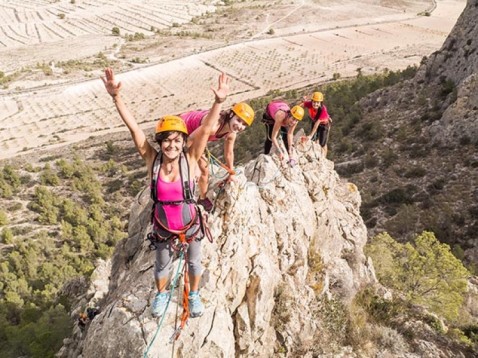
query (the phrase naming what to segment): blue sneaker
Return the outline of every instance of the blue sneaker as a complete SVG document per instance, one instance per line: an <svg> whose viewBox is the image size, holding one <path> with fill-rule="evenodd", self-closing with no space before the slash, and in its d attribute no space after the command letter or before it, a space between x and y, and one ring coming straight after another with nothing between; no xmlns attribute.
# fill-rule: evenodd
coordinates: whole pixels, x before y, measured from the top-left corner
<svg viewBox="0 0 478 358"><path fill-rule="evenodd" d="M191 291L188 297L189 301L190 315L191 318L200 317L204 312L204 306L199 295L199 291Z"/></svg>
<svg viewBox="0 0 478 358"><path fill-rule="evenodd" d="M170 293L168 292L164 292L160 293L158 292L155 296L151 307L152 311L152 316L156 318L160 317L164 314L170 297Z"/></svg>

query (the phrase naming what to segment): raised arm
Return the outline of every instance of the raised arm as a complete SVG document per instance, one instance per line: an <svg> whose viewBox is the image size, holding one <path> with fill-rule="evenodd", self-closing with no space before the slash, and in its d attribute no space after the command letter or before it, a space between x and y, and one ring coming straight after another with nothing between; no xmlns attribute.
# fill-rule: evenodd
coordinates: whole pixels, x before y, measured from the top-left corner
<svg viewBox="0 0 478 358"><path fill-rule="evenodd" d="M197 161L202 155L206 147L209 136L213 134L213 130L219 119L222 106L222 104L226 99L229 92L229 85L230 79L226 74L222 73L219 77L217 89L211 88L215 96L215 100L208 114L202 121L200 125L195 131L191 141L187 144L189 145L188 154L193 161Z"/></svg>
<svg viewBox="0 0 478 358"><path fill-rule="evenodd" d="M128 128L131 134L133 140L138 151L149 167L152 162L156 153L155 149L150 145L143 130L138 125L134 117L122 99L120 93L122 86L121 82L116 83L113 70L110 68L105 68L105 75L100 77L102 80L108 93L112 98L118 112L121 118Z"/></svg>

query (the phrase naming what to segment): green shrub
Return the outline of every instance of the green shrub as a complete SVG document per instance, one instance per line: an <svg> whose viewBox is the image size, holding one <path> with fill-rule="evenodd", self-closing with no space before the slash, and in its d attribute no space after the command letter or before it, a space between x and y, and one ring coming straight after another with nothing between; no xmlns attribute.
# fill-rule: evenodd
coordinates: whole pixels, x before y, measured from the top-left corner
<svg viewBox="0 0 478 358"><path fill-rule="evenodd" d="M45 187L41 186L37 186L35 190L33 201L30 203L28 207L39 214L38 221L43 224L55 224L58 222L59 210L58 206L61 201L56 195Z"/></svg>
<svg viewBox="0 0 478 358"><path fill-rule="evenodd" d="M7 225L8 223L8 218L6 212L2 210L0 210L0 226Z"/></svg>
<svg viewBox="0 0 478 358"><path fill-rule="evenodd" d="M6 227L4 228L3 228L0 234L0 239L2 243L7 244L13 244L14 242L14 237L11 229L7 227Z"/></svg>
<svg viewBox="0 0 478 358"><path fill-rule="evenodd" d="M388 192L382 195L378 200L380 203L385 204L411 204L413 203L412 194L408 189L403 187L399 187L391 190Z"/></svg>
<svg viewBox="0 0 478 358"><path fill-rule="evenodd" d="M419 178L425 176L427 172L425 168L419 167L414 167L407 169L404 174L403 174L405 178Z"/></svg>
<svg viewBox="0 0 478 358"><path fill-rule="evenodd" d="M365 253L372 257L378 278L381 283L387 286L403 292L407 300L412 303L424 305L433 312L448 319L452 320L457 318L459 310L463 303L466 290L469 273L463 265L452 253L448 245L440 243L435 237L433 233L424 232L414 239L412 243L400 244L386 233L375 236L366 247Z"/></svg>
<svg viewBox="0 0 478 358"><path fill-rule="evenodd" d="M376 323L389 323L391 320L402 312L404 308L402 304L398 301L394 300L388 300L381 297L375 293L373 287L365 287L362 291L358 292L354 299L354 302L365 309L369 315L372 321Z"/></svg>
<svg viewBox="0 0 478 358"><path fill-rule="evenodd" d="M45 164L44 168L40 176L40 181L42 185L56 186L60 184L60 180L58 176L56 174L51 168L49 163L48 163L46 164Z"/></svg>

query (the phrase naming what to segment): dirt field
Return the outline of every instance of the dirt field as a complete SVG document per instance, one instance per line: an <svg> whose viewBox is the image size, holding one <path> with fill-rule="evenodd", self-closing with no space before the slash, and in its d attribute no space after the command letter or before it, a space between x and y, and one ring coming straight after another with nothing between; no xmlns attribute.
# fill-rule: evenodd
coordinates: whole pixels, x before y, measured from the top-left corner
<svg viewBox="0 0 478 358"><path fill-rule="evenodd" d="M143 1L141 6L135 1L102 1L53 1L32 0L28 1L0 1L0 70L15 77L0 90L0 159L35 150L60 146L96 135L125 129L98 77L106 60L111 62L124 86L123 95L139 122L148 128L160 115L209 106L212 96L209 87L215 83L219 71L223 71L233 78L232 93L226 104L261 96L273 89L291 89L331 80L334 73L343 77L356 75L359 68L364 74L379 71L386 68L395 70L419 63L423 57L440 48L464 7L465 0L445 0L435 3L428 1L239 1L225 7L214 1L154 1ZM75 66L64 68L67 60L76 60ZM118 27L121 36L112 36L112 27ZM141 34L133 41L129 41L135 33Z"/></svg>

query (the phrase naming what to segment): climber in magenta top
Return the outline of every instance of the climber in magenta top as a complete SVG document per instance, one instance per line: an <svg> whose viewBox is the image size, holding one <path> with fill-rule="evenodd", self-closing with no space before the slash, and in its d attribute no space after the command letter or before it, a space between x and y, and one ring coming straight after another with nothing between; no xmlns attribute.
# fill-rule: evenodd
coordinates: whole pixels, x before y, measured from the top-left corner
<svg viewBox="0 0 478 358"><path fill-rule="evenodd" d="M321 92L314 92L310 101L305 96L303 104L304 108L308 109L308 113L310 118L312 122L311 127L311 132L308 136L303 139L307 140L311 139L314 141L319 141L319 143L324 150L326 156L327 152L327 145L329 129L332 122L332 120L329 115L325 104L323 104L324 96Z"/></svg>
<svg viewBox="0 0 478 358"><path fill-rule="evenodd" d="M269 154L273 143L278 152L280 159L283 160L285 154L279 145L277 138L279 131L280 131L285 148L289 156L289 163L295 162L292 151L293 149L293 139L294 131L298 123L304 117L304 109L299 106L294 106L291 110L288 104L282 101L273 101L266 106L263 117L263 121L266 126L267 136L264 146L264 153Z"/></svg>
<svg viewBox="0 0 478 358"><path fill-rule="evenodd" d="M213 134L209 136L208 141L212 142L220 139L224 139L224 153L225 163L229 170L229 175L227 181L234 181L234 146L237 134L253 123L254 117L254 110L247 104L242 102L236 104L231 108L220 113L220 117L213 130ZM213 207L212 202L207 198L208 182L209 178L208 161L206 157L202 156L198 164L201 172L198 183L199 191L199 198L198 203L202 205L207 211L211 211ZM210 110L198 110L180 114L179 116L183 119L192 138L194 138L196 129L201 125L203 120L208 114Z"/></svg>
<svg viewBox="0 0 478 358"><path fill-rule="evenodd" d="M204 307L200 299L198 290L202 271L200 239L204 236L197 230L203 225L199 225L200 215L195 214L199 212L191 192L191 187L199 161L206 148L208 138L216 133L222 105L229 91L229 78L224 74L219 75L218 89L211 88L215 96L215 101L193 136L189 136L184 122L179 116L165 115L156 123L155 140L159 150L148 141L144 132L139 126L119 94L123 84L115 81L113 70L108 67L101 78L116 107L117 111L130 132L138 152L144 160L151 180L151 190L154 203L153 210L153 231L150 233L155 240L154 245L156 249L156 261L154 273L157 291L151 307L153 316L158 317L164 314L171 296L167 286L174 253L172 242L178 238L185 237L188 241L186 257L189 271L189 305L191 317L201 316L204 311Z"/></svg>

